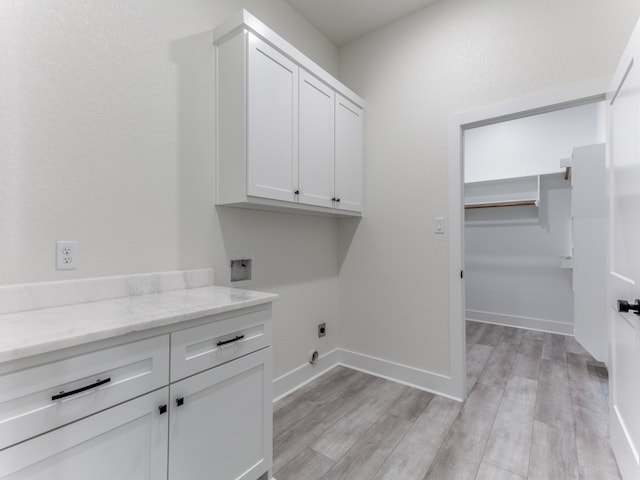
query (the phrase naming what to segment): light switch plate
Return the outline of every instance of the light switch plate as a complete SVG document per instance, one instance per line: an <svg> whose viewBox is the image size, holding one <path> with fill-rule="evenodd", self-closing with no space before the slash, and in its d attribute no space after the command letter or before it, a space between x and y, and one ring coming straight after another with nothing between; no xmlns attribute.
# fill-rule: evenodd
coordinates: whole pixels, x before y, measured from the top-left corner
<svg viewBox="0 0 640 480"><path fill-rule="evenodd" d="M445 217L435 217L434 228L434 233L439 234L444 234L445 232Z"/></svg>

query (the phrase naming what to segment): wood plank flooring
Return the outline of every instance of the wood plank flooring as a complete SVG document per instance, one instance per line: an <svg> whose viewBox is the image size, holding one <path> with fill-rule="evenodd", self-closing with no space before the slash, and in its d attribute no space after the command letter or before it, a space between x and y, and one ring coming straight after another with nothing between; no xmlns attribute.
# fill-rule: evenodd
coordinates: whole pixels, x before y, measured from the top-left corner
<svg viewBox="0 0 640 480"><path fill-rule="evenodd" d="M618 480L620 476L608 442L608 382L606 368L594 359L571 337L467 321L467 379L470 394L466 402L461 403L343 367L337 367L274 404L274 477L278 480L465 480L514 480L533 479Z"/></svg>

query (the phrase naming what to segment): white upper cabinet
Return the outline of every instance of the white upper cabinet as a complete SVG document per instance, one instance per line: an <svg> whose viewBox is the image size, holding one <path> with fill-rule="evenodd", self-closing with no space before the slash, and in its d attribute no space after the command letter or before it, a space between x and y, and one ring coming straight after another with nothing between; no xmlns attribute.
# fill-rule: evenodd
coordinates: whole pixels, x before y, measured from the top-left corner
<svg viewBox="0 0 640 480"><path fill-rule="evenodd" d="M362 212L363 128L364 101L245 10L213 31L217 54L217 168L217 205L345 216L360 216Z"/></svg>
<svg viewBox="0 0 640 480"><path fill-rule="evenodd" d="M248 51L247 102L249 107L247 119L247 195L287 201L294 201L294 187L297 182L297 130L298 66L254 35L248 34Z"/></svg>
<svg viewBox="0 0 640 480"><path fill-rule="evenodd" d="M335 94L333 90L302 69L300 72L299 109L299 202L305 204L331 208L335 197L334 186L334 102Z"/></svg>
<svg viewBox="0 0 640 480"><path fill-rule="evenodd" d="M336 95L335 102L335 206L342 210L358 212L362 210L362 181L363 159L362 142L363 120L363 110L352 102L340 95Z"/></svg>

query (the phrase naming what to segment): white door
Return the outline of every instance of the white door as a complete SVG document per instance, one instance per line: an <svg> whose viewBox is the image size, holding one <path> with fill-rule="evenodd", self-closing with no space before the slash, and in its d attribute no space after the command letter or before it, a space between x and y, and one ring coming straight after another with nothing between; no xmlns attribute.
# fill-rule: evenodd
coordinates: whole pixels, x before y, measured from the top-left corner
<svg viewBox="0 0 640 480"><path fill-rule="evenodd" d="M168 414L159 412L159 407L167 404L168 388L159 390L109 409L4 450L0 451L0 480L155 480L167 478L167 458Z"/></svg>
<svg viewBox="0 0 640 480"><path fill-rule="evenodd" d="M335 198L334 207L339 209L360 212L362 211L362 167L363 147L362 143L363 115L363 110L340 95L336 93L335 122Z"/></svg>
<svg viewBox="0 0 640 480"><path fill-rule="evenodd" d="M573 250L574 326L576 339L597 361L608 362L609 346L608 342L607 299L607 235L608 231L606 155L606 146L602 144L574 148L571 162Z"/></svg>
<svg viewBox="0 0 640 480"><path fill-rule="evenodd" d="M333 204L334 190L334 91L329 87L304 70L300 70L299 115L299 202L305 204L332 208Z"/></svg>
<svg viewBox="0 0 640 480"><path fill-rule="evenodd" d="M169 480L206 479L235 480L255 480L271 469L272 449L272 420L271 351L269 347L190 377L171 385L171 403L169 437Z"/></svg>
<svg viewBox="0 0 640 480"><path fill-rule="evenodd" d="M611 204L610 217L610 264L609 285L611 358L610 363L611 395L611 444L623 476L625 480L640 479L640 317L632 312L617 312L617 300L625 300L632 304L636 298L640 298L640 207L640 23L636 28L620 62L608 95L609 115L609 180Z"/></svg>
<svg viewBox="0 0 640 480"><path fill-rule="evenodd" d="M290 201L297 200L296 195L298 175L298 66L283 55L252 34L248 34L248 59L247 152L247 195L279 200Z"/></svg>

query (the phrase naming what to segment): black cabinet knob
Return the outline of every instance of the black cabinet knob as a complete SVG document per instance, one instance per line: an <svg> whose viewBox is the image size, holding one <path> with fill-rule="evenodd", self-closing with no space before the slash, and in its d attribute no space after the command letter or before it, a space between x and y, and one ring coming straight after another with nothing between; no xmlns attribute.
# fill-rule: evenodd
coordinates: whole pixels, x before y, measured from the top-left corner
<svg viewBox="0 0 640 480"><path fill-rule="evenodd" d="M165 414L167 411L167 406L165 403L165 405L158 406L160 415Z"/></svg>
<svg viewBox="0 0 640 480"><path fill-rule="evenodd" d="M183 397L179 397L177 398L176 399L176 406L182 406L184 403L184 399Z"/></svg>
<svg viewBox="0 0 640 480"><path fill-rule="evenodd" d="M336 198L336 202L340 203L338 202L340 202L340 198Z"/></svg>
<svg viewBox="0 0 640 480"><path fill-rule="evenodd" d="M640 299L636 299L634 304L629 304L629 302L625 300L619 300L617 301L618 309L619 312L626 312L633 311L636 315L640 315Z"/></svg>
<svg viewBox="0 0 640 480"><path fill-rule="evenodd" d="M293 193L296 195L300 195L298 194L300 193L299 190L297 190Z"/></svg>
<svg viewBox="0 0 640 480"><path fill-rule="evenodd" d="M334 197L331 199L334 203L336 201L336 197Z"/></svg>

